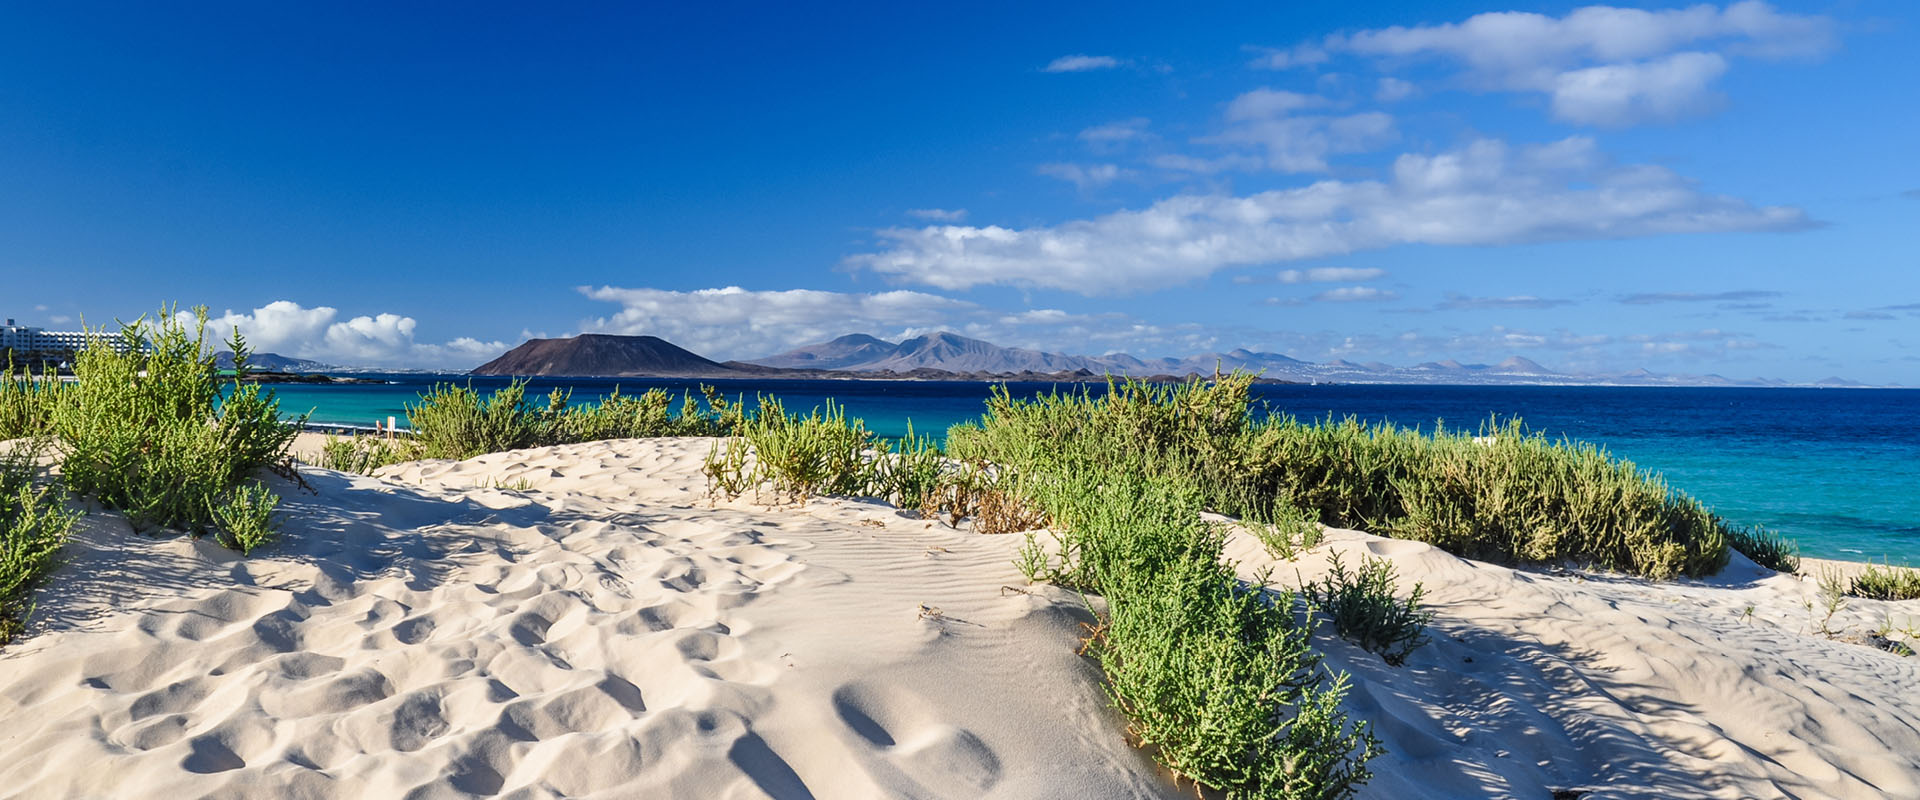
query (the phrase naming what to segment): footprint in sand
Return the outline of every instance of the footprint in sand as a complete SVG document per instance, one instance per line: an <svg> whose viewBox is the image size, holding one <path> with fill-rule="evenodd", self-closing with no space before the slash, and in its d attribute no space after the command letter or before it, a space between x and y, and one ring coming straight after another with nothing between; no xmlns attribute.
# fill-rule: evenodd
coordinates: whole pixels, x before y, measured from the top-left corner
<svg viewBox="0 0 1920 800"><path fill-rule="evenodd" d="M971 731L932 720L925 701L899 689L854 683L841 686L832 694L831 703L839 719L868 752L855 754L872 778L891 792L910 795L952 794L951 787L964 786L972 793L984 792L998 782L1002 769L999 757Z"/></svg>

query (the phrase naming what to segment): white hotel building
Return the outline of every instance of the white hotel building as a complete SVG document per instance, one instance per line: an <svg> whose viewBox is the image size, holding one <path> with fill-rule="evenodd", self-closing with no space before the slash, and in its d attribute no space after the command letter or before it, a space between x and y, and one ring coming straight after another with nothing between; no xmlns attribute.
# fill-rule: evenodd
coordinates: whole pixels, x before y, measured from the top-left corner
<svg viewBox="0 0 1920 800"><path fill-rule="evenodd" d="M125 345L121 337L113 335L90 334L84 331L50 331L37 327L16 325L14 319L8 318L4 326L0 326L0 353L10 354L17 360L26 360L32 358L59 358L64 360L85 347L90 338L96 338L115 350L125 350Z"/></svg>

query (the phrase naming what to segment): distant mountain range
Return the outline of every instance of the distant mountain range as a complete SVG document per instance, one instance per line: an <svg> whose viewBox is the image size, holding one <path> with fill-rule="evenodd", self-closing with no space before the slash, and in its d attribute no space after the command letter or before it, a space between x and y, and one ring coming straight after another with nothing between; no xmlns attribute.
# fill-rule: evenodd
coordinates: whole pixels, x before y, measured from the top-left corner
<svg viewBox="0 0 1920 800"><path fill-rule="evenodd" d="M749 361L716 362L656 337L589 334L559 339L532 339L472 371L477 375L730 378L904 378L966 380L1097 380L1106 375L1138 377L1178 377L1241 370L1258 373L1266 380L1303 383L1504 384L1671 386L1806 386L1858 387L1866 385L1833 377L1807 385L1775 380L1736 380L1717 375L1658 374L1642 369L1621 373L1562 373L1518 356L1490 365L1444 360L1402 367L1375 362L1308 362L1280 354L1240 349L1175 358L1142 359L1123 353L1094 356L1055 353L1002 346L948 332L936 332L895 343L866 334L851 334Z"/></svg>
<svg viewBox="0 0 1920 800"><path fill-rule="evenodd" d="M1451 359L1401 367L1377 362L1359 363L1343 360L1315 363L1281 354L1240 349L1175 358L1142 359L1123 353L1097 356L1072 355L1005 347L943 331L894 343L865 334L853 334L746 362L770 367L814 369L862 373L924 369L993 373L1086 371L1091 373L1141 377L1157 375L1180 376L1239 370L1259 373L1266 378L1292 382L1459 384L1663 385L1716 386L1775 386L1802 385L1854 387L1866 385L1833 377L1813 384L1793 384L1777 380L1737 380L1718 375L1660 374L1641 369L1620 373L1560 373L1518 355L1492 365L1462 363Z"/></svg>
<svg viewBox="0 0 1920 800"><path fill-rule="evenodd" d="M251 353L248 364L250 369L279 372L299 373L337 370L341 368L319 362L266 352ZM223 349L215 354L216 365L217 369L234 369L234 352Z"/></svg>

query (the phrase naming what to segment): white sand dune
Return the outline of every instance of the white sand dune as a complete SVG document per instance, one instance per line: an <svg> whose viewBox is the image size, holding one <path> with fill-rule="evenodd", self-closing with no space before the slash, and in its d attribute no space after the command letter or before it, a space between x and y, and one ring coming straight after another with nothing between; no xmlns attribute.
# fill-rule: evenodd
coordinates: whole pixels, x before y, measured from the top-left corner
<svg viewBox="0 0 1920 800"><path fill-rule="evenodd" d="M309 470L316 495L287 490L284 541L247 560L192 540L140 538L113 514L89 515L59 579L41 591L35 629L0 654L0 795L24 797L363 797L1024 798L1191 797L1127 744L1092 663L1076 654L1086 616L1070 593L1026 585L1009 561L1020 537L974 535L856 500L818 500L796 509L708 503L698 468L708 440L627 440L398 466L376 479ZM1430 590L1436 640L1398 669L1323 633L1330 666L1355 673L1350 711L1374 722L1388 749L1363 797L1547 797L1552 789L1587 789L1589 797L1920 797L1917 661L1806 634L1809 583L1743 565L1708 583L1666 583L1509 570L1456 558L1423 545L1336 531L1332 543L1294 564L1275 564L1245 536L1229 547L1246 569L1314 577L1327 551L1382 553ZM1855 601L1834 623L1868 627L1904 605Z"/></svg>

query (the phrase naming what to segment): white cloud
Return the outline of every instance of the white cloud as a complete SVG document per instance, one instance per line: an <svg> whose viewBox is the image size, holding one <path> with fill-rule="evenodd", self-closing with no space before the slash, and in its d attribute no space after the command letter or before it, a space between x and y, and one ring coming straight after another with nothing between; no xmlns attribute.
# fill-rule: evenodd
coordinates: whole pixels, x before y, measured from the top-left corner
<svg viewBox="0 0 1920 800"><path fill-rule="evenodd" d="M1379 102L1386 103L1397 102L1413 96L1418 90L1414 84L1408 81L1389 76L1379 79L1374 97Z"/></svg>
<svg viewBox="0 0 1920 800"><path fill-rule="evenodd" d="M1727 68L1726 59L1715 53L1684 52L1644 62L1605 65L1560 73L1555 79L1551 95L1555 116L1571 122L1595 125L1617 125L1649 120L1665 120L1708 111L1719 102L1709 87Z"/></svg>
<svg viewBox="0 0 1920 800"><path fill-rule="evenodd" d="M1070 182L1083 192L1099 188L1123 178L1133 177L1134 172L1110 163L1082 165L1069 163L1046 163L1038 166L1036 170L1039 174Z"/></svg>
<svg viewBox="0 0 1920 800"><path fill-rule="evenodd" d="M1573 304L1569 300L1539 297L1531 295L1518 295L1495 297L1478 297L1449 293L1446 300L1434 307L1438 310L1487 310L1491 309L1506 310L1534 310L1550 308Z"/></svg>
<svg viewBox="0 0 1920 800"><path fill-rule="evenodd" d="M1078 138L1082 141L1095 146L1106 145L1115 145L1130 141L1140 140L1152 136L1147 130L1150 121L1146 118L1138 117L1086 128L1079 132Z"/></svg>
<svg viewBox="0 0 1920 800"><path fill-rule="evenodd" d="M1737 198L1702 193L1690 181L1662 167L1646 165L1611 166L1596 156L1589 141L1514 149L1499 141L1482 140L1459 150L1433 155L1402 154L1393 164L1391 180L1324 180L1304 187L1266 191L1247 196L1181 195L1141 208L1044 227L948 226L881 230L882 250L848 257L844 264L900 281L951 289L993 284L1062 289L1087 294L1121 293L1189 283L1228 267L1314 258L1405 244L1492 245L1560 240L1625 238L1680 233L1800 229L1811 224L1804 212L1794 207L1757 207Z"/></svg>
<svg viewBox="0 0 1920 800"><path fill-rule="evenodd" d="M1705 4L1653 11L1605 6L1581 7L1560 18L1526 12L1485 12L1459 23L1385 28L1326 38L1320 48L1381 58L1444 57L1464 63L1470 82L1489 89L1547 93L1556 117L1581 124L1612 125L1672 119L1709 110L1718 100L1710 85L1728 68L1728 55L1771 59L1820 56L1836 44L1833 21L1823 17L1783 14L1760 0L1747 0L1721 8Z"/></svg>
<svg viewBox="0 0 1920 800"><path fill-rule="evenodd" d="M814 290L753 291L735 287L682 291L604 286L579 288L590 299L620 303L620 312L582 323L584 331L636 335L655 335L713 359L754 358L857 331L891 337L953 325L988 313L974 303L918 292L845 293Z"/></svg>
<svg viewBox="0 0 1920 800"><path fill-rule="evenodd" d="M229 310L208 320L208 337L223 343L237 326L256 352L269 352L351 366L383 366L467 369L503 353L508 346L500 342L482 342L466 336L440 345L415 341L416 320L390 312L341 320L339 310L325 306L308 308L292 301L278 300L242 314Z"/></svg>
<svg viewBox="0 0 1920 800"><path fill-rule="evenodd" d="M1251 171L1263 169L1267 164L1263 158L1252 156L1231 154L1215 158L1196 157L1182 154L1162 154L1151 159L1150 163L1154 166L1164 169L1208 175L1229 171Z"/></svg>
<svg viewBox="0 0 1920 800"><path fill-rule="evenodd" d="M1079 72L1110 69L1120 66L1122 62L1114 57L1106 56L1093 56L1081 54L1058 57L1044 67L1042 71L1051 73L1070 72Z"/></svg>
<svg viewBox="0 0 1920 800"><path fill-rule="evenodd" d="M1360 286L1352 286L1327 290L1314 295L1312 299L1321 302L1368 302L1385 301L1397 299L1398 295L1393 292L1372 287Z"/></svg>
<svg viewBox="0 0 1920 800"><path fill-rule="evenodd" d="M957 222L964 221L968 213L966 209L950 209L928 208L926 209L911 209L906 212L909 216L932 221L949 222Z"/></svg>
<svg viewBox="0 0 1920 800"><path fill-rule="evenodd" d="M1328 155L1369 151L1395 138L1392 116L1381 112L1366 112L1343 116L1304 115L1292 116L1293 112L1330 104L1319 96L1263 88L1244 93L1230 102L1224 114L1228 125L1218 134L1198 139L1200 143L1240 148L1250 147L1264 152L1263 167L1284 172L1326 172ZM1221 160L1191 159L1192 171L1208 173L1249 163L1244 161L1226 162ZM1157 165L1177 169L1179 156L1157 160Z"/></svg>
<svg viewBox="0 0 1920 800"><path fill-rule="evenodd" d="M1284 115L1295 111L1327 105L1326 99L1319 96L1265 88L1260 88L1242 94L1229 103L1225 117L1231 121L1255 119L1265 119Z"/></svg>
<svg viewBox="0 0 1920 800"><path fill-rule="evenodd" d="M1330 55L1324 48L1310 44L1303 44L1290 48L1257 48L1258 56L1250 62L1249 66L1256 69L1279 70L1317 65L1329 61Z"/></svg>
<svg viewBox="0 0 1920 800"><path fill-rule="evenodd" d="M1285 270L1278 273L1277 277L1280 282L1286 284L1340 282L1359 282L1377 279L1386 275L1385 270L1377 268L1348 268L1328 267L1303 270Z"/></svg>

